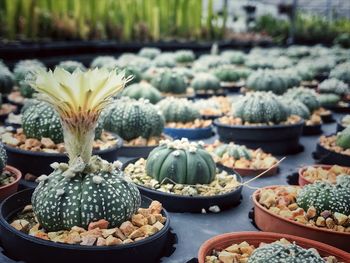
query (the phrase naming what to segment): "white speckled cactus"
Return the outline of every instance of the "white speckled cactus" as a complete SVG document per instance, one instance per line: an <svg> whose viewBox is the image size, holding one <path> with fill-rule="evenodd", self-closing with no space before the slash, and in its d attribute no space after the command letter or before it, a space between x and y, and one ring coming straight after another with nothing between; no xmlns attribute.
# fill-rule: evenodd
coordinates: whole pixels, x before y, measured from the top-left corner
<svg viewBox="0 0 350 263"><path fill-rule="evenodd" d="M56 231L70 228L74 226L80 226L86 228L90 222L104 219L109 222L110 227L116 227L129 218L137 211L141 201L140 195L135 185L124 180L120 170L120 163L111 164L95 156L91 157L94 132L100 113L110 102L113 96L121 90L126 82L122 74L117 75L115 71L110 71L106 69L99 69L89 70L85 72L75 71L71 73L57 67L54 72L40 72L33 86L40 94L42 99L51 104L57 111L61 119L64 135L65 147L69 156L69 164L61 163L52 164L53 172L48 176L44 175L39 178L40 183L34 192L32 198L33 210L40 224L48 231Z"/></svg>

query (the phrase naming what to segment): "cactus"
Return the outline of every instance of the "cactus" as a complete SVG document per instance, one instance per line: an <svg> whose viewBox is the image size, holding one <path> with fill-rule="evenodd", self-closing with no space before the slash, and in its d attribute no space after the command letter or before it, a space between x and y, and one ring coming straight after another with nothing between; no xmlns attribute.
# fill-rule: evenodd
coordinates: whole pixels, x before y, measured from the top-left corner
<svg viewBox="0 0 350 263"><path fill-rule="evenodd" d="M350 62L346 62L336 66L333 70L331 70L329 77L331 78L335 78L342 81L347 84L350 85Z"/></svg>
<svg viewBox="0 0 350 263"><path fill-rule="evenodd" d="M288 89L290 88L297 87L298 87L302 79L301 78L296 70L290 68L288 69L278 70L275 72L280 74L280 75L284 80L286 84Z"/></svg>
<svg viewBox="0 0 350 263"><path fill-rule="evenodd" d="M214 154L220 157L223 157L224 154L226 154L231 157L232 157L237 160L243 158L247 160L251 160L252 158L252 156L248 148L245 147L247 146L242 145L238 145L231 143L229 144L224 144L220 145L214 150Z"/></svg>
<svg viewBox="0 0 350 263"><path fill-rule="evenodd" d="M153 59L157 56L161 54L161 50L157 48L144 47L143 49L142 47L138 53L139 56L149 58L149 59Z"/></svg>
<svg viewBox="0 0 350 263"><path fill-rule="evenodd" d="M192 185L197 184L209 184L214 180L216 173L216 166L214 161L210 154L199 144L194 142L189 143L187 139L172 141L162 141L161 145L155 148L149 155L146 165L146 170L147 174L160 182L167 179L171 180L173 182L181 184L188 184Z"/></svg>
<svg viewBox="0 0 350 263"><path fill-rule="evenodd" d="M0 64L0 93L3 94L7 94L11 92L14 86L14 77L10 70L4 65Z"/></svg>
<svg viewBox="0 0 350 263"><path fill-rule="evenodd" d="M220 89L220 80L214 75L210 73L199 73L197 74L196 74L191 83L192 88L197 91L201 91L216 90Z"/></svg>
<svg viewBox="0 0 350 263"><path fill-rule="evenodd" d="M350 202L349 204L350 197L349 178L350 176L346 175L339 175L337 179L337 183L333 184L328 182L320 181L316 181L315 183L304 186L298 194L296 202L297 202L298 206L302 208L306 211L311 207L315 207L317 215L327 210L333 213L341 213L346 215L350 215Z"/></svg>
<svg viewBox="0 0 350 263"><path fill-rule="evenodd" d="M227 58L231 64L241 65L244 64L245 58L245 54L242 52L241 51L227 50L228 51L223 51L221 54L221 56Z"/></svg>
<svg viewBox="0 0 350 263"><path fill-rule="evenodd" d="M267 70L259 70L255 72L254 72L248 77L247 82L247 87L252 90L255 91L270 91L276 94L283 94L288 88L288 86L284 78L279 75L277 71Z"/></svg>
<svg viewBox="0 0 350 263"><path fill-rule="evenodd" d="M130 85L123 91L122 96L124 96L132 98L137 100L141 98L149 100L152 104L155 104L159 102L162 98L161 93L154 87L148 83L146 82L141 82L139 83Z"/></svg>
<svg viewBox="0 0 350 263"><path fill-rule="evenodd" d="M40 72L33 87L42 94L40 98L52 105L58 113L61 120L64 134L65 147L69 157L69 163L52 164L53 172L48 176L44 175L38 178L40 182L32 196L33 211L39 223L47 232L70 229L74 226L87 227L91 222L103 219L108 220L110 228L117 227L123 222L130 219L140 206L141 200L140 194L135 185L124 180L122 173L118 168L119 164L111 164L96 156L92 156L92 148L95 128L101 112L110 102L113 96L120 92L127 81L122 74L116 74L116 70L99 69L89 70L85 72L78 71L73 74L57 67L53 72ZM85 85L91 82L95 85Z"/></svg>
<svg viewBox="0 0 350 263"><path fill-rule="evenodd" d="M320 93L330 93L342 96L346 95L350 93L350 90L348 85L342 81L334 78L329 78L331 79L327 79L320 83L319 87L318 88Z"/></svg>
<svg viewBox="0 0 350 263"><path fill-rule="evenodd" d="M350 126L347 127L347 128L337 134L336 145L342 147L344 149L349 149L350 147Z"/></svg>
<svg viewBox="0 0 350 263"><path fill-rule="evenodd" d="M131 65L128 65L121 69L122 71L123 69L125 73L125 77L133 76L132 77L132 79L127 83L128 85L138 83L140 82L142 78L142 74L140 70L136 67Z"/></svg>
<svg viewBox="0 0 350 263"><path fill-rule="evenodd" d="M316 92L310 89L305 88L301 87L296 87L298 88L293 88L288 90L284 95L284 97L293 100L298 100L305 104L308 108L311 113L320 108L320 104L317 98L317 96Z"/></svg>
<svg viewBox="0 0 350 263"><path fill-rule="evenodd" d="M306 263L325 263L324 259L313 249L305 249L295 244L291 244L289 243L285 244L280 241L277 241L272 243L263 245L253 251L247 262L248 263L266 263L264 262L278 263L282 262L287 263L301 262Z"/></svg>
<svg viewBox="0 0 350 263"><path fill-rule="evenodd" d="M183 123L195 121L193 120L200 118L200 114L198 110L194 107L193 103L186 99L181 99L170 97L166 99L161 101L157 104L163 115L167 123L168 122L183 122Z"/></svg>
<svg viewBox="0 0 350 263"><path fill-rule="evenodd" d="M60 67L71 73L73 73L78 67L81 71L85 71L86 69L86 67L81 63L76 61L68 60L67 61L63 61L58 64L57 67Z"/></svg>
<svg viewBox="0 0 350 263"><path fill-rule="evenodd" d="M163 53L159 55L153 60L153 65L156 67L165 67L172 68L176 66L176 62L175 57L173 53Z"/></svg>
<svg viewBox="0 0 350 263"><path fill-rule="evenodd" d="M321 106L333 106L337 105L340 100L341 100L340 96L332 93L327 94L325 93L321 94L320 93L317 97L319 102Z"/></svg>
<svg viewBox="0 0 350 263"><path fill-rule="evenodd" d="M7 163L7 154L3 144L0 141L0 174L1 174L3 170L4 170Z"/></svg>
<svg viewBox="0 0 350 263"><path fill-rule="evenodd" d="M109 131L116 133L125 140L131 140L140 137L147 139L153 136L160 136L164 127L164 119L155 106L142 99L138 100L138 101L127 98L124 98L117 100L109 107L105 110L107 111L104 123L104 128Z"/></svg>
<svg viewBox="0 0 350 263"><path fill-rule="evenodd" d="M271 92L255 92L253 93L249 93L244 96L240 98L236 101L233 106L234 116L241 118L244 122L255 123L271 123L278 124L287 120L288 116L289 116L287 108L285 107L278 97Z"/></svg>
<svg viewBox="0 0 350 263"><path fill-rule="evenodd" d="M151 84L160 91L166 93L180 94L186 92L187 84L186 86L185 77L181 74L180 74L173 70L164 70L155 76L152 80Z"/></svg>
<svg viewBox="0 0 350 263"><path fill-rule="evenodd" d="M249 70L245 69L238 68L234 66L230 65L224 65L217 67L213 72L216 77L222 82L236 82L242 79L246 79L250 73Z"/></svg>
<svg viewBox="0 0 350 263"><path fill-rule="evenodd" d="M90 65L91 68L101 68L106 67L104 68L112 69L116 68L117 64L117 61L115 57L111 56L99 56L94 59L93 60Z"/></svg>
<svg viewBox="0 0 350 263"><path fill-rule="evenodd" d="M275 59L273 64L272 65L273 68L276 69L284 69L292 66L293 64L292 59L291 61L288 57L282 56L280 56Z"/></svg>
<svg viewBox="0 0 350 263"><path fill-rule="evenodd" d="M191 50L179 50L174 53L175 59L177 63L190 63L194 61L195 59L195 55L193 51Z"/></svg>
<svg viewBox="0 0 350 263"><path fill-rule="evenodd" d="M311 66L306 63L299 63L295 68L295 69L297 72L302 81L312 81L315 77L315 72L312 68Z"/></svg>
<svg viewBox="0 0 350 263"><path fill-rule="evenodd" d="M305 120L307 120L309 119L311 115L309 110L306 106L305 104L298 100L284 99L281 101L286 105L288 105L288 107L286 107L289 112L290 115L295 115L299 116Z"/></svg>

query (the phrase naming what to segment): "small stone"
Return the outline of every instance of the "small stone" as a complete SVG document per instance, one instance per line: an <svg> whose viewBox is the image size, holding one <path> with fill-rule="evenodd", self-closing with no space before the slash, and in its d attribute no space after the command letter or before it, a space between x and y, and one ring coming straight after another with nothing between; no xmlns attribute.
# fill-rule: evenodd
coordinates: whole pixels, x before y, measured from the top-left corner
<svg viewBox="0 0 350 263"><path fill-rule="evenodd" d="M11 226L15 228L17 230L23 232L27 232L29 229L29 223L28 221L23 219L18 219L20 220L16 220L11 223Z"/></svg>
<svg viewBox="0 0 350 263"><path fill-rule="evenodd" d="M90 246L93 246L97 239L96 237L92 236L83 236L82 239L82 243L81 241L80 245Z"/></svg>
<svg viewBox="0 0 350 263"><path fill-rule="evenodd" d="M345 227L344 227L340 225L336 225L335 227L336 231L341 232L345 232Z"/></svg>
<svg viewBox="0 0 350 263"><path fill-rule="evenodd" d="M102 230L98 228L97 228L81 233L80 235L83 237L88 236L92 236L96 238L103 236L102 235Z"/></svg>
<svg viewBox="0 0 350 263"><path fill-rule="evenodd" d="M263 191L262 191L260 195L259 202L261 204L268 208L269 208L275 205L276 203L276 197L277 197L275 193L272 189L268 189Z"/></svg>
<svg viewBox="0 0 350 263"><path fill-rule="evenodd" d="M34 236L35 237L46 240L49 240L49 238L47 234L48 233L46 233L39 231L35 233Z"/></svg>
<svg viewBox="0 0 350 263"><path fill-rule="evenodd" d="M333 219L329 217L326 219L326 224L327 228L332 229L335 227L335 223Z"/></svg>
<svg viewBox="0 0 350 263"><path fill-rule="evenodd" d="M114 236L122 240L123 240L127 239L123 233L119 228L115 228L116 233L115 231Z"/></svg>
<svg viewBox="0 0 350 263"><path fill-rule="evenodd" d="M37 181L35 180L39 177L33 175L29 173L26 173L24 177L25 180L27 181L31 181L32 182Z"/></svg>
<svg viewBox="0 0 350 263"><path fill-rule="evenodd" d="M147 208L148 209L143 208L139 208L138 211L138 213L144 216L144 217L148 217L151 213L151 209Z"/></svg>
<svg viewBox="0 0 350 263"><path fill-rule="evenodd" d="M106 240L104 238L100 237L97 239L96 246L106 246Z"/></svg>
<svg viewBox="0 0 350 263"><path fill-rule="evenodd" d="M138 229L137 229L130 234L129 238L134 239L140 237L146 236L150 236L158 232L158 229L156 227L148 225L145 225Z"/></svg>
<svg viewBox="0 0 350 263"><path fill-rule="evenodd" d="M113 235L116 231L116 229L103 229L102 231L102 235L105 239L106 238L111 235Z"/></svg>
<svg viewBox="0 0 350 263"><path fill-rule="evenodd" d="M162 210L162 204L160 202L156 201L152 201L152 202L149 207L151 209L151 213L154 214L160 214Z"/></svg>
<svg viewBox="0 0 350 263"><path fill-rule="evenodd" d="M167 217L164 217L160 214L155 214L156 220L163 224L164 222L165 224L166 218Z"/></svg>
<svg viewBox="0 0 350 263"><path fill-rule="evenodd" d="M123 243L122 240L119 239L112 236L108 236L106 239L106 245L108 246L112 246L117 245Z"/></svg>
<svg viewBox="0 0 350 263"><path fill-rule="evenodd" d="M326 220L323 218L325 217L319 216L316 221L316 225L320 227L325 227L326 225Z"/></svg>
<svg viewBox="0 0 350 263"><path fill-rule="evenodd" d="M86 230L84 228L76 226L73 226L71 229L71 231L78 232L80 234L86 232Z"/></svg>
<svg viewBox="0 0 350 263"><path fill-rule="evenodd" d="M225 251L221 251L218 256L218 257L220 261L220 262L225 263L231 263L238 262L234 259L236 258L235 254Z"/></svg>
<svg viewBox="0 0 350 263"><path fill-rule="evenodd" d="M291 211L287 210L281 210L279 214L279 215L289 219L293 219L293 215Z"/></svg>
<svg viewBox="0 0 350 263"><path fill-rule="evenodd" d="M293 203L289 205L288 208L289 210L293 211L297 209L298 207L297 203Z"/></svg>
<svg viewBox="0 0 350 263"><path fill-rule="evenodd" d="M124 244L133 243L133 240L129 238L128 238L124 240L123 243Z"/></svg>
<svg viewBox="0 0 350 263"><path fill-rule="evenodd" d="M306 214L307 218L314 218L316 216L317 212L315 207L311 206L312 207L308 207L310 208L308 209Z"/></svg>
<svg viewBox="0 0 350 263"><path fill-rule="evenodd" d="M55 144L50 138L46 138L44 137L40 140L42 141L40 141L44 148L52 149L55 148Z"/></svg>
<svg viewBox="0 0 350 263"><path fill-rule="evenodd" d="M130 221L126 221L124 222L123 222L119 228L125 236L129 236L136 228Z"/></svg>
<svg viewBox="0 0 350 263"><path fill-rule="evenodd" d="M39 231L40 225L41 224L37 224L33 226L29 231L29 235L33 235L32 236Z"/></svg>
<svg viewBox="0 0 350 263"><path fill-rule="evenodd" d="M212 206L210 206L208 210L213 213L219 213L221 211L219 207L216 205Z"/></svg>
<svg viewBox="0 0 350 263"><path fill-rule="evenodd" d="M33 210L33 209L32 205L26 205L22 211L22 213L32 212Z"/></svg>
<svg viewBox="0 0 350 263"><path fill-rule="evenodd" d="M102 220L99 220L95 222L91 222L88 227L88 230L91 230L96 228L103 229L107 229L109 224L109 222L104 219L100 219Z"/></svg>
<svg viewBox="0 0 350 263"><path fill-rule="evenodd" d="M13 137L11 133L4 133L3 135L2 133L1 139L4 144L7 144L13 146L18 146L20 143L21 142L17 139Z"/></svg>
<svg viewBox="0 0 350 263"><path fill-rule="evenodd" d="M135 238L134 242L135 241L139 241L145 239L147 237L138 237L140 238Z"/></svg>
<svg viewBox="0 0 350 263"><path fill-rule="evenodd" d="M147 217L146 219L143 215L139 214L134 214L136 215L133 215L131 220L132 224L137 226L140 227L146 225L148 222Z"/></svg>
<svg viewBox="0 0 350 263"><path fill-rule="evenodd" d="M77 232L70 232L67 237L67 240L66 240L68 244L78 244L82 241L81 238L80 234Z"/></svg>
<svg viewBox="0 0 350 263"><path fill-rule="evenodd" d="M226 248L225 247L225 251L232 253L239 253L240 251L239 246L238 244L234 244L230 246Z"/></svg>
<svg viewBox="0 0 350 263"><path fill-rule="evenodd" d="M294 220L300 223L306 224L308 222L304 215L300 215L298 216L297 216L293 219L296 219Z"/></svg>
<svg viewBox="0 0 350 263"><path fill-rule="evenodd" d="M332 215L332 213L330 211L326 210L322 212L321 213L320 215L324 218L326 219Z"/></svg>
<svg viewBox="0 0 350 263"><path fill-rule="evenodd" d="M158 221L154 224L152 225L155 227L160 231L164 226L163 224Z"/></svg>
<svg viewBox="0 0 350 263"><path fill-rule="evenodd" d="M155 224L157 221L156 217L153 215L149 215L147 218L148 224L151 225Z"/></svg>
<svg viewBox="0 0 350 263"><path fill-rule="evenodd" d="M348 216L345 215L337 212L334 213L334 217L335 219L337 224L343 226L349 222L349 220Z"/></svg>

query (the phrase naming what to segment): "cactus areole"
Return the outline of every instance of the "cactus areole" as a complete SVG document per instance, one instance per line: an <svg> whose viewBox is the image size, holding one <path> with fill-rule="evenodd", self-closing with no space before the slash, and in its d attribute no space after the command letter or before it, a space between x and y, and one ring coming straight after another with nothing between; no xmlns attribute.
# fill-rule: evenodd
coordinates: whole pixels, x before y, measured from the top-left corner
<svg viewBox="0 0 350 263"><path fill-rule="evenodd" d="M59 114L63 129L65 147L69 157L69 163L55 163L51 165L54 170L49 176L44 175L38 178L40 182L32 197L33 210L40 224L48 231L56 231L70 228L74 226L80 226L86 228L91 222L103 219L107 220L112 228L127 220L137 211L141 201L140 195L135 185L124 180L120 170L119 162L111 164L96 156L92 156L92 146L98 118L102 110L110 103L112 99L124 86L128 79L124 79L124 73L116 74L116 72L105 69L96 69L83 72L78 68L72 74L58 67L53 72L40 71L35 82L31 84L35 90L39 92L40 98L53 106Z"/></svg>

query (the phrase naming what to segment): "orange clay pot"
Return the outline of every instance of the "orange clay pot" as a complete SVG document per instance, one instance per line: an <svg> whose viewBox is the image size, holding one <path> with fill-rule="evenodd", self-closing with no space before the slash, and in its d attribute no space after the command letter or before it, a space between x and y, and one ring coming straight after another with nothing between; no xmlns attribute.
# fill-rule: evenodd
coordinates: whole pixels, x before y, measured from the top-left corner
<svg viewBox="0 0 350 263"><path fill-rule="evenodd" d="M9 165L5 166L5 170L9 171L11 174L15 175L16 178L14 182L11 183L0 187L0 201L4 200L4 199L13 194L17 191L20 179L21 179L22 175L22 173L17 169L11 166L7 166Z"/></svg>

